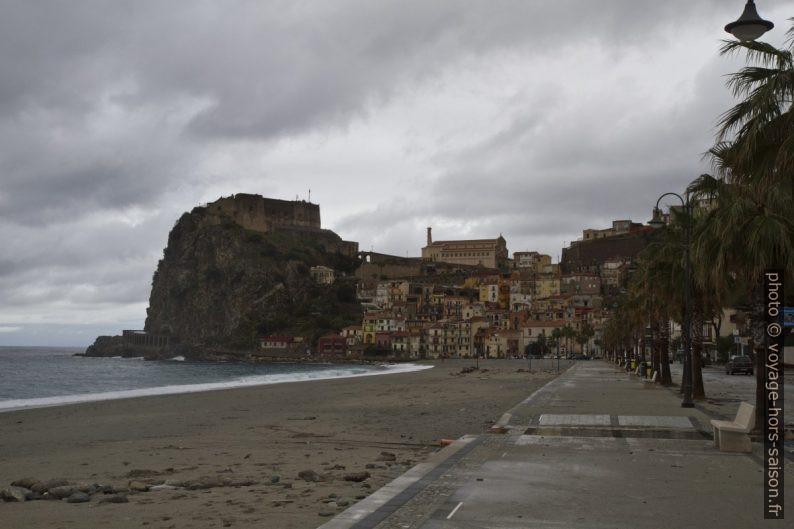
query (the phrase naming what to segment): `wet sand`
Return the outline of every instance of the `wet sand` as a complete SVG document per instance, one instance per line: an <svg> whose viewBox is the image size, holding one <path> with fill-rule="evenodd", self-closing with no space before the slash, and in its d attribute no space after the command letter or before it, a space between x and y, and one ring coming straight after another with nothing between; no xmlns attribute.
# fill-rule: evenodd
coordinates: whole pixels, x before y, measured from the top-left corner
<svg viewBox="0 0 794 529"><path fill-rule="evenodd" d="M146 485L195 483L203 476L209 488L196 490L178 489L127 493L128 503L98 503L106 494L94 494L88 503L40 500L21 503L0 503L1 527L38 529L69 528L212 528L223 527L314 528L329 520L327 516L366 496L439 449L438 440L483 432L506 411L556 375L551 369L526 371L526 361L481 360L480 371L462 374L461 369L473 361L436 362L433 370L350 379L302 382L178 395L145 397L0 413L0 489L21 478L63 478L82 484L100 483L124 490L134 480ZM370 477L361 482L345 481L346 474L369 471ZM306 481L297 474L313 470L322 481Z"/></svg>

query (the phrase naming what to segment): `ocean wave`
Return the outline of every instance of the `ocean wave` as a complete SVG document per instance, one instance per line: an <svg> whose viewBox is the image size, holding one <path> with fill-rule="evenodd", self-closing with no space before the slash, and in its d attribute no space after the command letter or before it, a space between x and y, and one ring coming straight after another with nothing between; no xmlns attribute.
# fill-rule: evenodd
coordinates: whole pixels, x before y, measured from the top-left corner
<svg viewBox="0 0 794 529"><path fill-rule="evenodd" d="M116 391L37 398L4 400L0 401L0 413L15 410L59 406L72 404L129 398L223 390L228 389L295 382L351 378L402 373L425 370L434 367L430 365L406 364L396 364L394 365L381 365L379 370L363 367L353 366L342 368L300 372L244 376L231 381L177 385L172 385Z"/></svg>

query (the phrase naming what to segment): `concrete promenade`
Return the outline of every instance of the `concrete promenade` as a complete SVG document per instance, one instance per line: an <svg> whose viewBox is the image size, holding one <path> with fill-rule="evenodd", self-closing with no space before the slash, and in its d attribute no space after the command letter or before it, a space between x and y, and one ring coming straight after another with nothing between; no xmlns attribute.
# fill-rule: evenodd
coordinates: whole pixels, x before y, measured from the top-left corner
<svg viewBox="0 0 794 529"><path fill-rule="evenodd" d="M466 436L320 527L324 529L354 529L587 528L732 528L783 527L784 521L764 520L761 445L757 445L753 454L727 454L713 449L708 416L698 409L681 409L679 396L662 387L646 389L642 381L605 362L580 362L504 414L498 423L502 432ZM794 464L789 459L785 474L788 486L785 495L789 518L794 520Z"/></svg>

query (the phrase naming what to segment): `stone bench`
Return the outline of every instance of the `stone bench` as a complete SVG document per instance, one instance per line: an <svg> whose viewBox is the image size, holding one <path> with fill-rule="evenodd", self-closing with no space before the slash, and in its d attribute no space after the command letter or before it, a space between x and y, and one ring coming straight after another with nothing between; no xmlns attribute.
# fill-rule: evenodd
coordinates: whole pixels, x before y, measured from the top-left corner
<svg viewBox="0 0 794 529"><path fill-rule="evenodd" d="M724 452L742 452L747 453L752 451L752 448L749 433L753 428L755 420L755 406L742 401L734 421L727 421L711 420L714 438L714 446Z"/></svg>
<svg viewBox="0 0 794 529"><path fill-rule="evenodd" d="M652 377L648 379L643 380L644 384L644 388L648 389L649 388L653 388L656 386L658 379L658 371L654 371Z"/></svg>

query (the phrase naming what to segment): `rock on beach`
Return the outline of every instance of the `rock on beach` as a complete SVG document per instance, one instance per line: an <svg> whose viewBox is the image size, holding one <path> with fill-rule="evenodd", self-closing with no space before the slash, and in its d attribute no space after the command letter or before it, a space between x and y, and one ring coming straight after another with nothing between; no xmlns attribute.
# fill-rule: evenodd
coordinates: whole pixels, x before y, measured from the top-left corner
<svg viewBox="0 0 794 529"><path fill-rule="evenodd" d="M197 479L184 482L184 488L191 490L196 490L209 489L211 488L228 486L231 481L229 478L216 476L202 476Z"/></svg>
<svg viewBox="0 0 794 529"><path fill-rule="evenodd" d="M366 480L370 477L370 473L366 471L358 472L345 474L343 479L346 481L357 482L362 482Z"/></svg>
<svg viewBox="0 0 794 529"><path fill-rule="evenodd" d="M126 494L113 494L104 497L99 500L99 504L110 503L128 503L128 499Z"/></svg>
<svg viewBox="0 0 794 529"><path fill-rule="evenodd" d="M323 481L323 477L313 470L303 470L298 473L298 477L308 482L318 482Z"/></svg>
<svg viewBox="0 0 794 529"><path fill-rule="evenodd" d="M51 488L47 491L47 495L49 498L56 499L60 500L68 497L78 491L76 487L71 485L64 485L60 486Z"/></svg>
<svg viewBox="0 0 794 529"><path fill-rule="evenodd" d="M11 486L17 487L21 487L32 491L34 485L40 482L40 480L33 478L27 477L29 478L23 478L15 481L11 483Z"/></svg>
<svg viewBox="0 0 794 529"><path fill-rule="evenodd" d="M139 481L130 481L128 485L129 490L137 492L146 492L150 490L150 485Z"/></svg>
<svg viewBox="0 0 794 529"><path fill-rule="evenodd" d="M43 494L51 489L55 488L69 485L70 482L68 480L61 478L55 478L57 479L52 479L35 483L31 488L32 491L41 494Z"/></svg>
<svg viewBox="0 0 794 529"><path fill-rule="evenodd" d="M82 503L89 502L92 497L88 494L83 492L77 491L72 494L64 500L69 503Z"/></svg>
<svg viewBox="0 0 794 529"><path fill-rule="evenodd" d="M27 496L32 492L28 489L23 487L15 486L11 486L0 490L0 497L3 501L10 502L23 502L27 500Z"/></svg>

